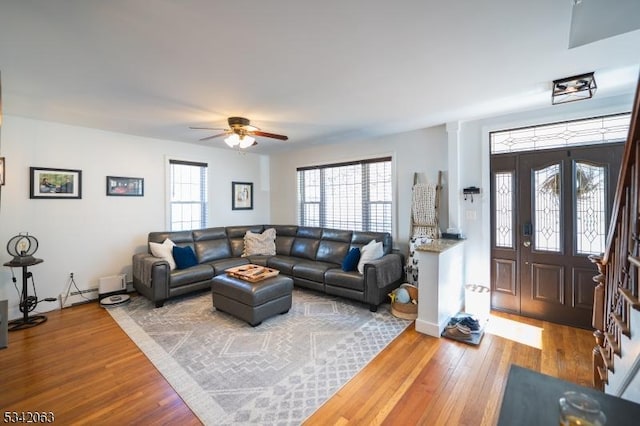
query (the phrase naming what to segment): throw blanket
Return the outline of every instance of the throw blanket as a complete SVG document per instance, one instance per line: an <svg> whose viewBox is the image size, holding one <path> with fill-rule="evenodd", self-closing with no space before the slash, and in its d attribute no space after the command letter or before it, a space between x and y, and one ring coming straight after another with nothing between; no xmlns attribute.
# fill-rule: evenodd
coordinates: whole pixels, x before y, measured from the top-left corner
<svg viewBox="0 0 640 426"><path fill-rule="evenodd" d="M436 198L437 184L414 184L412 194L412 220L414 224L412 237L425 236L432 238L439 238L438 219L436 209Z"/></svg>

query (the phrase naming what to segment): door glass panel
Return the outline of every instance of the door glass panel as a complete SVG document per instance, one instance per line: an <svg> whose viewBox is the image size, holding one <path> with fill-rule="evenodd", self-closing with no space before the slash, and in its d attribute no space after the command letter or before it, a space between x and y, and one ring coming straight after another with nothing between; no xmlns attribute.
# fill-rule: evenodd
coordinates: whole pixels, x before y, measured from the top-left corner
<svg viewBox="0 0 640 426"><path fill-rule="evenodd" d="M533 206L535 214L535 221L534 246L535 250L560 252L560 203L561 187L560 164L555 164L544 168L534 171L534 188Z"/></svg>
<svg viewBox="0 0 640 426"><path fill-rule="evenodd" d="M513 172L500 172L495 174L494 181L495 195L495 243L497 247L514 248L513 237L513 230L514 226L513 213Z"/></svg>
<svg viewBox="0 0 640 426"><path fill-rule="evenodd" d="M606 236L605 232L606 222L605 193L605 177L606 167L598 166L585 163L577 162L575 168L576 208L576 252L580 254L601 254L604 250Z"/></svg>

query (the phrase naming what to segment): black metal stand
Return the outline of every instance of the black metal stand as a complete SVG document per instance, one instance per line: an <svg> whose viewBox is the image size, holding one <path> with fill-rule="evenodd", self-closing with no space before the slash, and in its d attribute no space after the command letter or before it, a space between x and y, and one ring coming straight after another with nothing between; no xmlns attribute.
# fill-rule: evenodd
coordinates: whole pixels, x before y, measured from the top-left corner
<svg viewBox="0 0 640 426"><path fill-rule="evenodd" d="M22 267L22 294L20 303L22 304L23 318L13 320L8 322L8 331L14 331L33 327L45 322L48 318L44 315L39 315L29 316L27 300L28 288L28 278L29 276L28 267L44 262L42 259L31 258L27 263L12 261L4 263L4 266L11 267Z"/></svg>

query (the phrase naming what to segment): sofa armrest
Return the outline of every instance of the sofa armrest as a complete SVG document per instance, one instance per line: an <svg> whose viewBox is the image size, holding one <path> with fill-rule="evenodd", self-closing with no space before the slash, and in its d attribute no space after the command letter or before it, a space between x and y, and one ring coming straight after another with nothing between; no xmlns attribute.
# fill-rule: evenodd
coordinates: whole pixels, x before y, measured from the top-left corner
<svg viewBox="0 0 640 426"><path fill-rule="evenodd" d="M134 288L156 304L156 306L161 305L169 296L170 267L167 261L158 258L146 253L134 254L132 259L133 279Z"/></svg>
<svg viewBox="0 0 640 426"><path fill-rule="evenodd" d="M383 302L386 298L388 293L396 287L400 285L403 277L403 259L401 255L396 253L392 253L386 255L381 258L371 261L364 266L364 281L366 302L376 306Z"/></svg>

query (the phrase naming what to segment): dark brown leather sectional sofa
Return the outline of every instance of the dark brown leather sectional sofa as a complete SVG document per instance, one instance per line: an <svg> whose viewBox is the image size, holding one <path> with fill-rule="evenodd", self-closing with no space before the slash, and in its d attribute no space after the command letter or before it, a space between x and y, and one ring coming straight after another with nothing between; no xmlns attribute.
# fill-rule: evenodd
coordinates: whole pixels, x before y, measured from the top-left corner
<svg viewBox="0 0 640 426"><path fill-rule="evenodd" d="M168 238L181 247L192 246L199 264L185 269L171 270L167 261L152 256L150 252L133 254L133 283L136 290L160 307L169 298L209 288L213 277L232 267L250 263L271 267L292 278L294 285L366 303L372 312L387 299L387 294L400 285L403 278L403 259L400 254L392 252L392 236L388 233L352 231L290 225L254 225L207 228L201 230L170 232L151 232L148 236L148 242L162 243ZM364 273L342 271L341 263L351 248L364 246L374 239L383 243L384 256L365 265ZM269 228L276 228L276 255L241 257L244 246L244 236L247 230L258 234Z"/></svg>

